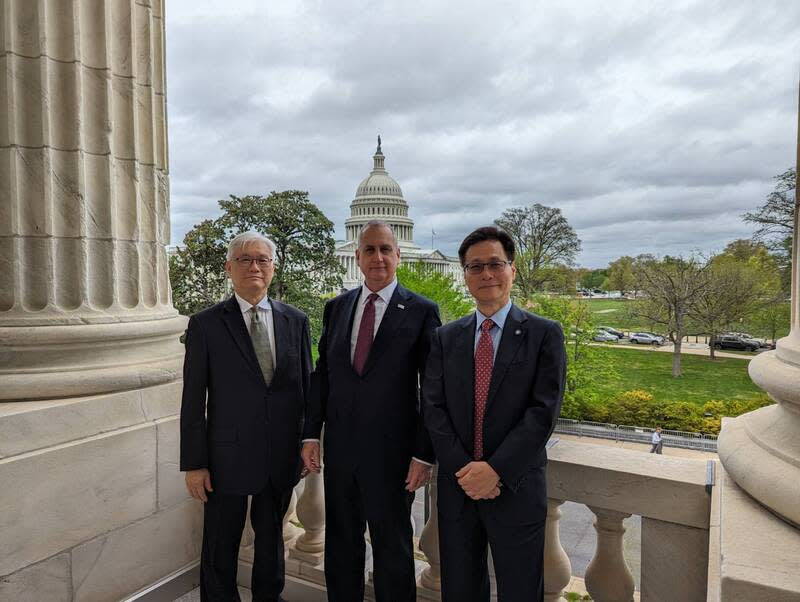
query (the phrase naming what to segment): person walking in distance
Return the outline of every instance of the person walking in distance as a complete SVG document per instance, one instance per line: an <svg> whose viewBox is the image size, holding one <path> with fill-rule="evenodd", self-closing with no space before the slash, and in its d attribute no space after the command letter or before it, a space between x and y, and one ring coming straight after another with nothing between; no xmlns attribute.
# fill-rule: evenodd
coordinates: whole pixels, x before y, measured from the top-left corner
<svg viewBox="0 0 800 602"><path fill-rule="evenodd" d="M651 448L650 453L662 454L663 446L663 442L661 432L662 431L661 427L657 427L652 434L651 441Z"/></svg>

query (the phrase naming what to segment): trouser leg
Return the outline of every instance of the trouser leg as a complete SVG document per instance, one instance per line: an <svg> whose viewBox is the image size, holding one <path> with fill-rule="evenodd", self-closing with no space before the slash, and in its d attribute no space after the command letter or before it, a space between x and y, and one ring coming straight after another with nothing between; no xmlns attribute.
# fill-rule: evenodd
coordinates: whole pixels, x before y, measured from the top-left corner
<svg viewBox="0 0 800 602"><path fill-rule="evenodd" d="M485 521L494 564L498 593L498 602L541 602L543 598L543 569L545 526L545 521L530 524L516 525L499 525L495 518L487 515Z"/></svg>
<svg viewBox="0 0 800 602"><path fill-rule="evenodd" d="M416 585L413 552L413 531L411 523L411 508L415 493L406 491L402 478L398 478L396 485L385 488L381 491L363 484L360 488L365 505L365 510L370 533L373 555L373 578L377 602L413 602L416 598Z"/></svg>
<svg viewBox="0 0 800 602"><path fill-rule="evenodd" d="M283 518L288 507L292 489L276 490L269 482L262 491L251 498L251 522L255 534L254 547L254 560L251 586L253 595L253 602L274 602L278 600L285 583L285 567L283 533Z"/></svg>
<svg viewBox="0 0 800 602"><path fill-rule="evenodd" d="M236 583L239 547L245 522L248 496L226 495L210 492L207 501L204 505L204 522L201 558L201 602L240 602Z"/></svg>
<svg viewBox="0 0 800 602"><path fill-rule="evenodd" d="M359 602L364 598L365 540L366 521L361 496L353 472L348 470L338 470L326 466L324 470L326 524L325 543L325 573L328 602Z"/></svg>
<svg viewBox="0 0 800 602"><path fill-rule="evenodd" d="M475 502L466 502L458 518L444 516L440 510L439 515L439 536L442 583L442 602L488 602L490 598L490 588L487 559L487 535L479 517Z"/></svg>

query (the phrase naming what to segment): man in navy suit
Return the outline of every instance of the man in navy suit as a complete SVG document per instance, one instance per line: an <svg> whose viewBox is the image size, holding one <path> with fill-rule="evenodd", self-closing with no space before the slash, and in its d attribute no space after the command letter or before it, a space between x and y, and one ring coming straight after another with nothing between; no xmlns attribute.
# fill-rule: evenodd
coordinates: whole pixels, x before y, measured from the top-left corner
<svg viewBox="0 0 800 602"><path fill-rule="evenodd" d="M490 595L486 545L491 547L500 602L543 600L544 533L547 505L545 474L546 443L554 427L562 402L566 363L563 332L557 323L529 313L510 303L510 294L516 271L514 242L507 233L495 227L482 227L469 234L459 247L459 258L464 269L466 283L478 306L475 313L438 329L430 352L423 389L425 419L438 460L438 506L443 602L488 602Z"/></svg>
<svg viewBox="0 0 800 602"><path fill-rule="evenodd" d="M430 440L422 422L419 406L419 387L434 330L441 324L436 304L399 286L394 275L401 256L395 235L386 223L372 220L360 233L356 257L364 278L364 284L329 301L325 306L317 367L312 376L312 402L307 412L302 459L307 470L320 471L319 440L324 423L325 467L324 473L326 514L325 571L329 602L355 602L364 599L365 529L368 523L373 553L374 586L378 602L413 602L416 590L410 512L415 490L429 480L434 459Z"/></svg>
<svg viewBox="0 0 800 602"><path fill-rule="evenodd" d="M230 243L225 268L233 284L234 296L191 317L187 330L181 421L180 463L190 495L205 502L201 573L201 598L204 602L239 601L236 583L239 546L246 518L248 496L252 496L250 516L255 535L252 587L253 601L277 602L284 587L283 517L300 474L300 441L305 407L310 388L311 357L308 321L303 312L266 296L274 271L274 243L254 231L236 236Z"/></svg>

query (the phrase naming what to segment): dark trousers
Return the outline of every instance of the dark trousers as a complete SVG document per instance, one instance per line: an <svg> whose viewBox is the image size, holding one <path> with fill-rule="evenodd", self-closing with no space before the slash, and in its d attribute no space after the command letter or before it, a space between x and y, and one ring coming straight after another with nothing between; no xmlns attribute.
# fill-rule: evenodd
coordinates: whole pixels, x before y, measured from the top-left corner
<svg viewBox="0 0 800 602"><path fill-rule="evenodd" d="M329 602L357 602L363 600L365 568L365 530L368 523L373 554L373 571L376 600L380 602L413 602L416 598L416 588L413 555L412 530L410 515L414 494L404 490L403 476L394 483L366 483L353 471L337 469L326 466L324 472L326 521L325 554L325 576Z"/></svg>
<svg viewBox="0 0 800 602"><path fill-rule="evenodd" d="M543 572L545 520L531 524L510 525L502 524L491 513L491 507L483 502L466 501L463 510L457 518L448 518L439 513L439 528L443 602L488 602L490 598L490 586L488 570L488 545L491 549L496 577L499 602L540 602L543 598Z"/></svg>
<svg viewBox="0 0 800 602"><path fill-rule="evenodd" d="M204 523L201 559L201 602L240 602L236 583L239 549L246 518L248 495L226 495L211 491L204 507ZM282 529L284 516L291 498L291 489L277 491L269 484L259 493L252 496L250 518L255 535L253 568L251 585L254 602L277 602L284 587L285 575L284 549Z"/></svg>

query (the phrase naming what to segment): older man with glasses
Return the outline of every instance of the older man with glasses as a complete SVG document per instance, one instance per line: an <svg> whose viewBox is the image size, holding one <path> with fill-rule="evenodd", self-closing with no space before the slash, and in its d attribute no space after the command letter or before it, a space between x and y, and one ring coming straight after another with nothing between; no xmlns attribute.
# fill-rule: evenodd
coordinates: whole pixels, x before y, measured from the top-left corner
<svg viewBox="0 0 800 602"><path fill-rule="evenodd" d="M180 465L190 494L204 503L204 526L201 559L201 601L210 602L239 600L236 582L239 546L246 518L248 496L252 496L250 516L255 535L252 592L254 601L278 602L284 586L284 563L282 521L301 470L299 443L310 383L311 357L308 318L298 309L269 298L267 293L274 274L274 243L257 232L246 232L235 237L229 244L225 269L232 282L234 293L229 299L191 316L187 332L181 419Z"/></svg>

